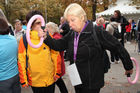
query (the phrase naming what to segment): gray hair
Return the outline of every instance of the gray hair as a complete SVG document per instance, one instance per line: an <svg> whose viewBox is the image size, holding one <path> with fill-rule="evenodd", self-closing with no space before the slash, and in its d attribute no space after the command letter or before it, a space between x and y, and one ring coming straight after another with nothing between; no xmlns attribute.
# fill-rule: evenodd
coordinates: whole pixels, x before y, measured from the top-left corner
<svg viewBox="0 0 140 93"><path fill-rule="evenodd" d="M18 19L17 19L13 22L15 23L19 22L21 24L23 23Z"/></svg>
<svg viewBox="0 0 140 93"><path fill-rule="evenodd" d="M60 33L58 26L58 25L53 22L49 22L45 25L51 28L54 34L56 32L59 33Z"/></svg>

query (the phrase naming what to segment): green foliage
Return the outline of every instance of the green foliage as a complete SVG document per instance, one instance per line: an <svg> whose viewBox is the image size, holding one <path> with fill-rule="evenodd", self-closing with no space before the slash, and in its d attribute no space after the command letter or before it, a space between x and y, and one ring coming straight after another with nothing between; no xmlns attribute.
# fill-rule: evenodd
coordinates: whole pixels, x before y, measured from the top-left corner
<svg viewBox="0 0 140 93"><path fill-rule="evenodd" d="M51 21L59 24L59 20L62 15L63 17L64 7L63 9L62 4L59 3L58 0L47 0L46 9L47 7L47 18L48 20L46 21Z"/></svg>

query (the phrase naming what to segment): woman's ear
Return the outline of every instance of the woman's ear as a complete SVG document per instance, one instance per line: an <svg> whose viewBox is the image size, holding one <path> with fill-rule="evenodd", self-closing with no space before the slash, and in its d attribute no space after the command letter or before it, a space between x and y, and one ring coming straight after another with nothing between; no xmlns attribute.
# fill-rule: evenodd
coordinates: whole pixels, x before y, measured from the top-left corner
<svg viewBox="0 0 140 93"><path fill-rule="evenodd" d="M85 21L85 17L82 15L80 18L81 21Z"/></svg>

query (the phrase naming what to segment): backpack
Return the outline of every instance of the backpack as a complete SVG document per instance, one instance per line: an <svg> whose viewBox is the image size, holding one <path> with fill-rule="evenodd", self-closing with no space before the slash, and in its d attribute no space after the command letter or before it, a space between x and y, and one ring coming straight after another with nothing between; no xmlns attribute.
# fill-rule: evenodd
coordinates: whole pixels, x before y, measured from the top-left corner
<svg viewBox="0 0 140 93"><path fill-rule="evenodd" d="M24 34L23 37L23 43L26 50L26 71L28 67L28 58L27 54L28 44L26 38L26 34Z"/></svg>
<svg viewBox="0 0 140 93"><path fill-rule="evenodd" d="M140 33L140 18L137 23L137 31L139 31Z"/></svg>
<svg viewBox="0 0 140 93"><path fill-rule="evenodd" d="M121 37L121 34L118 29L118 27L114 27L111 23L112 28L113 26L114 31L113 36L117 38L118 39L122 38Z"/></svg>

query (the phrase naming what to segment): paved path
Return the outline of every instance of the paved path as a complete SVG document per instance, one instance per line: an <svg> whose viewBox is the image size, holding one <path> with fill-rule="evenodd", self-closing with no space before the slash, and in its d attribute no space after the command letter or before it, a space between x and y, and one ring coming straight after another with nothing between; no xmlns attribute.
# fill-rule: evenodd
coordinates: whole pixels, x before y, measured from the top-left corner
<svg viewBox="0 0 140 93"><path fill-rule="evenodd" d="M102 88L100 93L140 93L140 78L139 80L136 84L132 85L130 85L127 81L126 76L124 74L125 71L123 67L122 63L118 63L120 64L111 64L111 68L107 74L105 74L105 82L106 82L104 87ZM131 57L135 57L139 62L140 65L140 54L139 56L135 50L135 43L130 43L132 44L125 44L126 49L127 49L131 56ZM68 89L69 93L75 93L75 92L68 78L68 77L67 73L64 77L63 75L63 80L64 80ZM31 89L29 88L25 89L22 89L22 93L32 93ZM55 93L60 93L57 87L56 88ZM69 62L65 62L66 64L67 67L69 63ZM135 75L132 75L132 79L134 76ZM134 69L134 74L135 72L135 67ZM136 49L137 51L137 46Z"/></svg>

